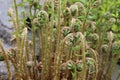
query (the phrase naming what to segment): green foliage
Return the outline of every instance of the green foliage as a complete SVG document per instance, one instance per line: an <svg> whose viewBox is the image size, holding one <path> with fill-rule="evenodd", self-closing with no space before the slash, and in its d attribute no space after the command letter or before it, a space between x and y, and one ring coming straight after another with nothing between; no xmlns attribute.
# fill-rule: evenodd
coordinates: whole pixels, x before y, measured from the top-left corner
<svg viewBox="0 0 120 80"><path fill-rule="evenodd" d="M42 25L48 22L48 15L46 11L39 11L37 15L38 21L39 24Z"/></svg>
<svg viewBox="0 0 120 80"><path fill-rule="evenodd" d="M79 63L75 66L77 66L77 70L78 72L82 71L82 64Z"/></svg>
<svg viewBox="0 0 120 80"><path fill-rule="evenodd" d="M4 61L4 56L0 54L0 61Z"/></svg>
<svg viewBox="0 0 120 80"><path fill-rule="evenodd" d="M75 68L75 64L71 61L69 61L67 65L68 69L73 70Z"/></svg>
<svg viewBox="0 0 120 80"><path fill-rule="evenodd" d="M67 0L67 2L71 4L72 3L81 1L79 0Z"/></svg>
<svg viewBox="0 0 120 80"><path fill-rule="evenodd" d="M73 47L72 48L73 51L77 51L80 50L80 47L81 46L77 45Z"/></svg>
<svg viewBox="0 0 120 80"><path fill-rule="evenodd" d="M64 30L63 35L65 38L70 32L70 30Z"/></svg>
<svg viewBox="0 0 120 80"><path fill-rule="evenodd" d="M112 53L115 54L119 54L120 50L120 43L116 42L114 42L112 48Z"/></svg>

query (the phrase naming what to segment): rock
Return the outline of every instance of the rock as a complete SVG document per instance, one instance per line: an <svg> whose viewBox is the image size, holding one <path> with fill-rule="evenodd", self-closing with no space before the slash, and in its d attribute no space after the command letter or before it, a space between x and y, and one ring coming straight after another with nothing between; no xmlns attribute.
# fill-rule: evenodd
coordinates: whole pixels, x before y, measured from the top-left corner
<svg viewBox="0 0 120 80"><path fill-rule="evenodd" d="M0 21L0 39L3 39L4 43L8 44L9 46L11 42L10 43L11 36L12 35L10 35L13 29L14 28L10 28L5 25Z"/></svg>
<svg viewBox="0 0 120 80"><path fill-rule="evenodd" d="M8 9L12 6L13 2L13 0L9 0L5 1L6 0L0 0L0 20L2 23L3 24L8 28L12 28L12 24L8 21L10 19L8 15L7 14Z"/></svg>
<svg viewBox="0 0 120 80"><path fill-rule="evenodd" d="M119 69L120 71L120 66L118 65L116 65L116 68L115 68L111 78L111 80L116 80L117 76L120 74ZM120 80L120 76L119 79L117 80Z"/></svg>
<svg viewBox="0 0 120 80"><path fill-rule="evenodd" d="M2 79L3 80L7 80L8 76L7 77L8 71L6 65L7 64L3 61L0 61L0 75ZM14 74L14 69L11 63L12 62L9 62L10 66L10 69L13 76Z"/></svg>
<svg viewBox="0 0 120 80"><path fill-rule="evenodd" d="M13 30L12 23L9 22L8 19L9 21L9 16L7 14L8 9L12 6L13 0L12 1L10 0L4 1L6 0L0 0L0 39L2 39L7 48L10 47L11 42L10 44L11 33ZM7 45L8 45L8 46L7 47Z"/></svg>

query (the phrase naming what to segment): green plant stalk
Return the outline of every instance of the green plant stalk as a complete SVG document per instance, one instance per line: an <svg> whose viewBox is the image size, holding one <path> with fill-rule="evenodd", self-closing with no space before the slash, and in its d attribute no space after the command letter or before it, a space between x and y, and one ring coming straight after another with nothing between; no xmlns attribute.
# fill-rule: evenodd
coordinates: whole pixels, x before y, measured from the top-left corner
<svg viewBox="0 0 120 80"><path fill-rule="evenodd" d="M106 74L108 78L110 78L113 70L114 68L114 64L113 66L111 62L113 61L111 59L110 62L108 62L109 65L107 66L109 66L106 71Z"/></svg>
<svg viewBox="0 0 120 80"><path fill-rule="evenodd" d="M34 7L34 17L36 17L37 9L38 4L34 3L36 4ZM37 0L35 0L33 1L39 3L41 1Z"/></svg>
<svg viewBox="0 0 120 80"><path fill-rule="evenodd" d="M15 33L16 31L16 36L18 47L18 49L20 49L20 43L19 32L20 28L19 27L19 22L18 9L16 0L14 0L14 4L16 17L16 23L14 24L16 24L15 28L16 26L16 30ZM19 54L19 50L18 51Z"/></svg>
<svg viewBox="0 0 120 80"><path fill-rule="evenodd" d="M62 11L63 10L66 8L67 0L64 0L64 2L62 6L61 7Z"/></svg>
<svg viewBox="0 0 120 80"><path fill-rule="evenodd" d="M99 38L96 50L98 51L96 52L100 52L100 48L103 42L103 38L102 35L104 34L99 31L98 33L99 37Z"/></svg>
<svg viewBox="0 0 120 80"><path fill-rule="evenodd" d="M16 36L18 49L20 49L20 44L19 31L20 30L19 27L19 23L18 10L16 0L14 0L14 4L16 16L16 20L14 19L14 15L12 15L13 19L13 22L15 29ZM18 50L18 54L19 52L21 50Z"/></svg>
<svg viewBox="0 0 120 80"><path fill-rule="evenodd" d="M61 51L63 56L64 54L66 58L64 59L66 63L68 61L66 60L71 60L72 58L72 49L70 45L70 47L66 47L66 46L65 42L62 43L62 46ZM68 54L67 55L67 53L68 53Z"/></svg>
<svg viewBox="0 0 120 80"><path fill-rule="evenodd" d="M101 26L99 26L99 28L98 28L98 34L100 38L99 38L98 45L97 45L97 51L100 52L100 48L103 42L103 34L105 34L106 33L106 30L102 32L100 31ZM101 14L102 14L108 11L109 11L109 7L111 7L110 4L108 3L109 2L108 0L105 1L101 0L101 3L103 3L101 6L103 10L102 11ZM101 22L106 22L104 21L104 17L102 16L100 17L99 21L98 21L100 24ZM105 2L106 4L104 4ZM107 5L106 7L105 5ZM111 2L110 2L111 3ZM109 5L109 6L108 5Z"/></svg>
<svg viewBox="0 0 120 80"><path fill-rule="evenodd" d="M48 30L46 30L46 41L45 54L45 59L46 57L45 62L46 68L45 66L46 70L46 74L44 75L46 75L46 79L49 79L49 65L50 61L49 63L50 59L50 53L51 55L49 48L50 50L48 43L49 43L48 40Z"/></svg>
<svg viewBox="0 0 120 80"><path fill-rule="evenodd" d="M61 51L61 55L65 56L64 62L65 60L65 63L68 59L69 54L68 56L66 53L68 53L65 47L65 45L66 44L62 43ZM69 51L69 50L68 49L68 51Z"/></svg>
<svg viewBox="0 0 120 80"><path fill-rule="evenodd" d="M97 79L101 80L103 78L101 77L105 69L105 65L106 65L106 57L108 56L106 55L105 60L103 61L103 64L101 64L99 65L100 67L99 68L100 69L97 75ZM104 33L102 33L98 30L99 40L98 41L97 47L96 50L97 52L100 52L101 45L103 44L103 37L102 36ZM99 59L99 62L100 62L100 59ZM98 54L101 55L100 53ZM100 56L98 56L100 58ZM107 53L106 53L107 54Z"/></svg>
<svg viewBox="0 0 120 80"><path fill-rule="evenodd" d="M17 42L17 47L20 48L20 43L19 45L20 39L19 41L19 37L18 33L19 35L18 31L16 21L14 17L14 14L11 14L11 19L12 19L15 32L15 34Z"/></svg>
<svg viewBox="0 0 120 80"><path fill-rule="evenodd" d="M89 15L89 13L91 9L91 2L90 1L92 0L89 0L90 5L88 6L88 10L85 16L85 20L84 20L82 28L83 28L82 31L83 34L86 29L86 22Z"/></svg>
<svg viewBox="0 0 120 80"><path fill-rule="evenodd" d="M27 61L31 60L29 58L30 54L29 56L30 53L29 48L29 44L27 40L26 43L25 47L26 49L25 48L26 52L26 61Z"/></svg>
<svg viewBox="0 0 120 80"><path fill-rule="evenodd" d="M27 79L33 79L31 77L31 73L29 69L25 69L28 71L26 71L27 77Z"/></svg>
<svg viewBox="0 0 120 80"><path fill-rule="evenodd" d="M41 80L49 79L49 74L48 73L49 73L49 65L48 65L49 64L49 55L50 53L49 53L49 46L48 46L48 28L46 28L47 27L46 24L44 26L43 28L44 28L44 38L45 38L45 44L44 45L43 69L42 69L42 79ZM45 28L46 28L46 29Z"/></svg>
<svg viewBox="0 0 120 80"><path fill-rule="evenodd" d="M110 67L111 69L111 62L108 61L112 61L111 59L109 60L109 57L111 53L110 50L111 50L112 42L111 36L110 35L110 40L108 45L109 47L108 46L107 56L105 60L107 62L108 62L108 66L109 66L106 71L106 74L108 78L108 74Z"/></svg>
<svg viewBox="0 0 120 80"><path fill-rule="evenodd" d="M35 47L36 49L35 37L35 26L33 24L32 31L32 36L33 48L33 52L32 57L35 64L36 66L36 59L35 54L36 52Z"/></svg>
<svg viewBox="0 0 120 80"><path fill-rule="evenodd" d="M102 64L98 65L101 67L99 67L100 69L97 75L97 79L101 80L103 78L101 77L104 71L106 62L105 61L104 59L103 63L105 64L101 65ZM97 53L99 51L102 44L102 39L100 39L98 45L100 47L97 47ZM100 41L101 41L101 42L100 43ZM100 55L100 54L99 53L99 55ZM99 58L100 58L100 57L99 56Z"/></svg>
<svg viewBox="0 0 120 80"><path fill-rule="evenodd" d="M86 79L86 75L85 77L86 73L86 63L85 59L86 61L85 52L85 40L83 35L82 34L81 32L81 39L82 43L81 41L82 45L82 55L83 67L82 74L82 78L83 80Z"/></svg>
<svg viewBox="0 0 120 80"><path fill-rule="evenodd" d="M41 76L41 80L43 80L47 79L48 71L47 73L48 68L48 64L46 63L48 63L47 59L48 61L48 56L46 55L49 55L48 51L47 47L48 49L48 32L47 34L48 31L46 27L48 27L45 25L47 24L43 25L41 31L42 29L42 36L41 34L42 38L42 60L43 66Z"/></svg>
<svg viewBox="0 0 120 80"><path fill-rule="evenodd" d="M22 74L23 64L23 53L24 43L24 39L20 42L22 42L21 45L20 58L20 71Z"/></svg>
<svg viewBox="0 0 120 80"><path fill-rule="evenodd" d="M9 60L6 52L4 48L3 47L1 40L0 42L0 47L2 50L5 60L6 65L8 70L8 79L11 80L12 80L12 78L10 68Z"/></svg>
<svg viewBox="0 0 120 80"><path fill-rule="evenodd" d="M32 6L29 2L29 11L31 17L32 15Z"/></svg>
<svg viewBox="0 0 120 80"><path fill-rule="evenodd" d="M25 12L22 13L23 19L25 19ZM23 5L22 7L23 11L25 9ZM25 0L21 0L22 4L24 1Z"/></svg>
<svg viewBox="0 0 120 80"><path fill-rule="evenodd" d="M74 50L72 50L72 60L74 61L78 58L75 57L76 51ZM75 39L73 43L75 43L71 46L73 47L76 46L76 42L75 44L76 40ZM75 36L75 33L72 34Z"/></svg>
<svg viewBox="0 0 120 80"><path fill-rule="evenodd" d="M10 15L12 16L12 20L14 25L16 38L17 42L18 51L18 55L20 58L20 48L21 50L20 43L19 32L20 28L19 27L19 23L18 10L16 0L14 0L14 4L16 16L16 19L14 19L14 15ZM19 79L21 79L20 76L19 76ZM20 75L21 73L18 74ZM20 69L20 68L19 67L19 69Z"/></svg>
<svg viewBox="0 0 120 80"><path fill-rule="evenodd" d="M20 49L20 41L18 29L17 27L18 27L17 23L14 17L14 13L11 12L10 15L13 22L13 24L15 32L16 40L17 44L17 48ZM17 51L18 55L16 57L21 57L20 56L20 50ZM18 72L20 70L17 70L17 73L21 74ZM17 59L16 61L20 61L19 60L18 58ZM21 79L20 76L19 79Z"/></svg>
<svg viewBox="0 0 120 80"><path fill-rule="evenodd" d="M77 80L77 76L76 65L74 68L74 72L72 72L72 80Z"/></svg>
<svg viewBox="0 0 120 80"><path fill-rule="evenodd" d="M40 52L39 57L40 55L40 60L42 60L43 52L43 45L42 41L43 43L42 33L42 29L39 29L38 33L39 31L39 42L40 48Z"/></svg>
<svg viewBox="0 0 120 80"><path fill-rule="evenodd" d="M48 75L50 76L48 76L50 80L52 76L51 72L52 73L51 65L52 67L51 63L52 65L52 58L51 58L53 55L53 47L54 49L53 45L53 41L52 43L53 37L53 33L54 19L54 0L52 0L51 7L52 5L51 12L52 10L51 14L52 12L51 17L50 28L47 30L50 30L50 34L49 32L50 36L49 34L50 38L49 44L49 48L48 51L49 49L48 54L49 52L48 59L48 73L49 71Z"/></svg>
<svg viewBox="0 0 120 80"><path fill-rule="evenodd" d="M55 57L53 56L54 54L53 50L54 51L53 41L52 43L53 37L53 32L54 20L54 0L52 0L52 13L51 17L52 15L51 22L50 34L51 40L50 41L51 45L50 46L51 50L50 51L50 56L49 54L50 58L49 67L49 72L50 70L49 77L50 75L52 80L51 72L52 74L52 68L51 70L52 62L52 56Z"/></svg>
<svg viewBox="0 0 120 80"><path fill-rule="evenodd" d="M61 0L58 0L58 22L57 31L57 35L56 46L56 50L54 62L54 79L52 80L59 80L60 75L59 77L59 71L60 59L61 55L60 46L60 25L61 19L60 15L61 11Z"/></svg>
<svg viewBox="0 0 120 80"><path fill-rule="evenodd" d="M36 11L37 11L36 7L34 7L34 17L36 17Z"/></svg>
<svg viewBox="0 0 120 80"><path fill-rule="evenodd" d="M64 52L66 57L65 61L70 60L71 60L71 48L66 48L62 47L64 48ZM65 53L70 53L68 55ZM63 44L63 46L64 46L64 45Z"/></svg>
<svg viewBox="0 0 120 80"><path fill-rule="evenodd" d="M27 63L26 58L23 59L23 63L24 65L23 66L24 72L26 75L25 79L26 78L27 79L31 79L30 76L30 72L28 71L26 63Z"/></svg>
<svg viewBox="0 0 120 80"><path fill-rule="evenodd" d="M89 72L89 68L86 68L86 80L90 80L89 77L90 77Z"/></svg>
<svg viewBox="0 0 120 80"><path fill-rule="evenodd" d="M27 39L25 46L25 48L26 52L24 66L25 64L26 66L27 61L31 60L29 58L30 54L29 56L30 53L29 48L29 44ZM23 67L25 68L28 79L31 79L31 73L29 69L29 68L26 67L28 66Z"/></svg>
<svg viewBox="0 0 120 80"><path fill-rule="evenodd" d="M45 40L44 31L43 27L45 26L41 26L40 33L39 31L40 35L39 37L42 39L40 39L41 41L40 40L42 47L41 48L42 52L41 50L41 54L40 57L41 55L41 60L43 64L43 66L41 74L41 80L44 80L45 77L44 76L45 71L44 73L45 69Z"/></svg>
<svg viewBox="0 0 120 80"><path fill-rule="evenodd" d="M95 79L96 80L97 78L98 70L99 62L98 58L99 60L98 55L98 53L96 52L91 48L90 47L91 52L92 52L94 57L92 58L95 59L96 63L95 67L96 65L96 72L94 80Z"/></svg>
<svg viewBox="0 0 120 80"><path fill-rule="evenodd" d="M25 67L23 68L25 68L28 79L32 78L31 77L30 75L31 73L28 67L27 69L27 66L25 66L27 62L27 61L31 60L29 58L30 54L29 56L30 53L29 48L29 44L27 39L26 41L25 44L26 42L25 47L25 53L26 51L25 58L24 63L23 63Z"/></svg>
<svg viewBox="0 0 120 80"><path fill-rule="evenodd" d="M108 77L108 79L110 79L114 70L115 70L115 65L117 64L111 65L113 64L110 64L107 75Z"/></svg>
<svg viewBox="0 0 120 80"><path fill-rule="evenodd" d="M51 36L50 42L52 43L53 33L54 20L54 0L52 0L52 7L51 11L52 11L51 19L51 23L50 34L50 38ZM53 49L52 44L50 46L51 46L51 49ZM52 51L51 50L51 52L52 52Z"/></svg>
<svg viewBox="0 0 120 80"><path fill-rule="evenodd" d="M15 69L15 72L17 72L17 67L18 67L13 59L10 59Z"/></svg>
<svg viewBox="0 0 120 80"><path fill-rule="evenodd" d="M72 46L70 46L70 52L69 59L71 60L73 56Z"/></svg>
<svg viewBox="0 0 120 80"><path fill-rule="evenodd" d="M21 46L20 57L20 71L23 71L22 69L24 69L24 64L25 66L24 61L24 51L26 43L25 44L26 40L27 34L23 32L23 34L21 42ZM26 27L26 29L27 29L27 28ZM21 72L21 73L22 73L23 72Z"/></svg>
<svg viewBox="0 0 120 80"><path fill-rule="evenodd" d="M42 58L42 62L44 62L45 52L45 34L44 33L45 29L43 28L41 28L41 33L40 31L41 35L40 33L41 37L42 43L42 53L41 58L42 56L41 60ZM43 25L42 27L44 27Z"/></svg>
<svg viewBox="0 0 120 80"><path fill-rule="evenodd" d="M16 0L14 0L15 13L16 12L16 21L18 26L19 25L18 8L17 8L17 3ZM19 27L18 27L19 28ZM18 30L19 30L19 29Z"/></svg>
<svg viewBox="0 0 120 80"><path fill-rule="evenodd" d="M23 71L24 69L23 73L27 73L27 71L26 64L25 66L26 62L24 55L23 58L24 56L23 60L23 64L22 62L23 67ZM23 77L23 79L28 77L28 74L25 75L27 76Z"/></svg>
<svg viewBox="0 0 120 80"><path fill-rule="evenodd" d="M110 79L114 70L116 66L116 64L119 58L119 54L115 56L117 57L113 58L113 56L109 67L107 73L109 79ZM113 62L114 59L115 62Z"/></svg>
<svg viewBox="0 0 120 80"><path fill-rule="evenodd" d="M37 65L36 60L36 55L35 57L36 52L35 48L36 49L35 36L35 26L33 24L32 31L32 38L33 46L33 50L32 57L34 62L34 66L36 66ZM37 74L36 76L37 72L33 67L34 77L35 80L37 79Z"/></svg>

